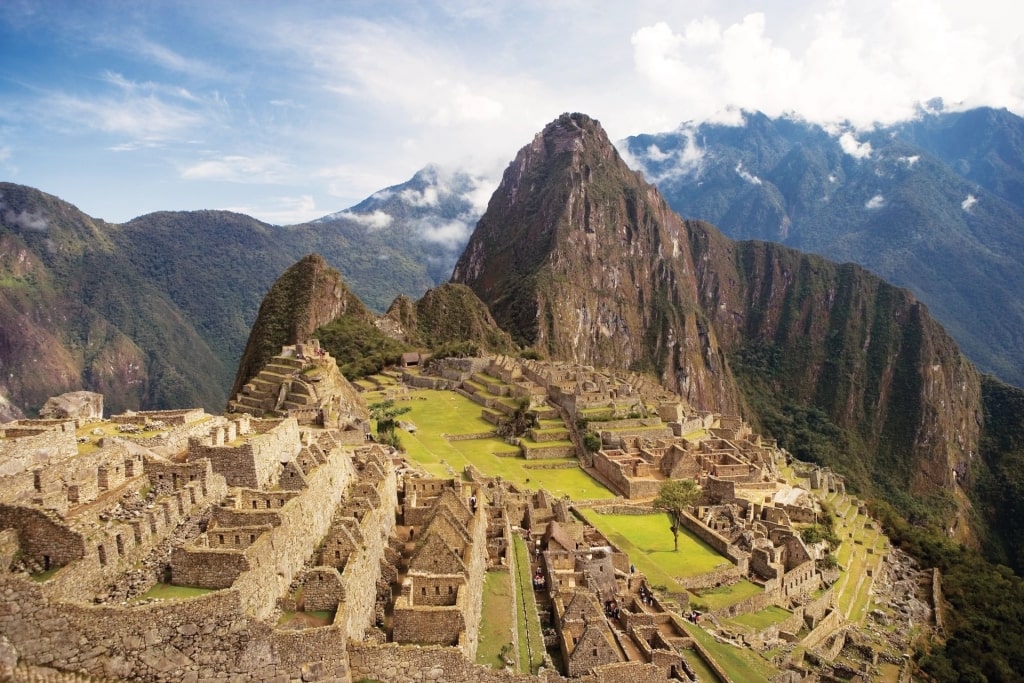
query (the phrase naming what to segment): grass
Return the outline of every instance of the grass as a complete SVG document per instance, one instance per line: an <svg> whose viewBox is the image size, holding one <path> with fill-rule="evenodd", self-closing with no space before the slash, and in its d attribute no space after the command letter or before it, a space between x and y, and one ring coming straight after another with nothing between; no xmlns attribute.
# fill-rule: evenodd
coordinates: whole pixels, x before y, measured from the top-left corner
<svg viewBox="0 0 1024 683"><path fill-rule="evenodd" d="M33 581L41 583L47 581L55 575L62 567L58 566L59 567L51 567L50 569L31 575Z"/></svg>
<svg viewBox="0 0 1024 683"><path fill-rule="evenodd" d="M441 435L475 434L494 430L494 426L482 419L480 406L454 392L426 390L410 391L408 399L396 400L395 406L411 408L399 419L416 424L416 433L398 430L407 457L434 476L441 477L459 476L467 464L473 464L485 475L498 476L520 488L544 489L557 496L567 495L577 500L610 499L615 495L579 468L537 469L538 464L577 464L576 458L560 458L527 460L519 456L519 448L496 437L492 438L450 441ZM368 403L376 400L368 396Z"/></svg>
<svg viewBox="0 0 1024 683"><path fill-rule="evenodd" d="M689 577L706 573L730 561L684 528L679 534L679 552L674 551L674 544L667 515L661 513L646 515L625 515L601 514L591 509L580 509L586 520L629 556L631 562L646 575L649 585L665 585L671 592L684 592L675 577Z"/></svg>
<svg viewBox="0 0 1024 683"><path fill-rule="evenodd" d="M499 571L488 571L485 577L482 612L485 616L481 622L476 660L478 664L488 665L497 668L504 668L502 653L503 648L512 646L512 629L514 628L511 580L509 572Z"/></svg>
<svg viewBox="0 0 1024 683"><path fill-rule="evenodd" d="M701 655L694 649L685 649L682 653L683 657L690 665L698 677L701 682L718 683L722 680L707 663Z"/></svg>
<svg viewBox="0 0 1024 683"><path fill-rule="evenodd" d="M727 644L718 642L714 637L699 626L683 622L683 627L692 638L701 644L719 666L723 668L732 681L736 683L762 683L780 672L763 658L751 650L737 648Z"/></svg>
<svg viewBox="0 0 1024 683"><path fill-rule="evenodd" d="M742 579L734 584L708 589L695 593L698 601L702 603L710 610L718 610L738 603L763 591L764 590L746 579Z"/></svg>
<svg viewBox="0 0 1024 683"><path fill-rule="evenodd" d="M179 586L162 583L158 583L153 586L145 593L137 597L136 600L152 599L169 600L176 600L192 598L212 592L214 590L204 588Z"/></svg>
<svg viewBox="0 0 1024 683"><path fill-rule="evenodd" d="M727 621L759 631L781 622L793 614L787 610L776 606L770 606L759 611L737 616Z"/></svg>
<svg viewBox="0 0 1024 683"><path fill-rule="evenodd" d="M514 551L514 570L518 587L519 601L516 612L519 643L518 661L520 672L533 674L542 663L545 650L532 584L531 568L528 550L522 536L513 535Z"/></svg>

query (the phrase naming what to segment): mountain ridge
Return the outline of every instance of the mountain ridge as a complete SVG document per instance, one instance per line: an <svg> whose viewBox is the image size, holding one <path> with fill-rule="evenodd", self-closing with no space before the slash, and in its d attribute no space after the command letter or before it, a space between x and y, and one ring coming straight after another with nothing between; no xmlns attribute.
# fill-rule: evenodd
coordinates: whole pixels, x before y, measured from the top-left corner
<svg viewBox="0 0 1024 683"><path fill-rule="evenodd" d="M548 355L591 365L652 371L700 410L741 413L787 443L788 434L778 429L785 416L768 413L774 399L822 411L824 428L831 424L844 434L849 452L816 453L818 461L848 469L861 490L887 484L887 493L907 510L914 504L901 491L939 503L934 513L970 539L968 503L951 473L976 454L980 428L973 409L980 404L979 376L957 346L914 296L857 266L840 265L767 242L733 242L708 223L684 220L669 209L658 191L625 165L598 122L582 114L565 114L543 130L511 163L455 270L452 279L474 289L506 331ZM749 361L759 350L784 360L776 370ZM746 368L744 382L734 370L733 363Z"/></svg>

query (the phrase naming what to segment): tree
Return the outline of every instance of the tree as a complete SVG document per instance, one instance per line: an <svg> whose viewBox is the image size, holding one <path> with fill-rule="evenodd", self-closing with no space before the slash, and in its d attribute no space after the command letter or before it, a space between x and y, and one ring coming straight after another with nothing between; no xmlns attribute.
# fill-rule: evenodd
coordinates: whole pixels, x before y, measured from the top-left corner
<svg viewBox="0 0 1024 683"><path fill-rule="evenodd" d="M536 414L530 410L531 403L529 398L520 398L513 413L510 417L501 420L496 430L498 435L504 437L521 437L530 429L538 425Z"/></svg>
<svg viewBox="0 0 1024 683"><path fill-rule="evenodd" d="M380 442L392 445L397 445L397 438L395 434L396 420L397 417L410 411L410 407L394 407L394 399L388 399L381 402L375 403L369 406L371 417L377 421L377 435Z"/></svg>
<svg viewBox="0 0 1024 683"><path fill-rule="evenodd" d="M670 479L662 482L657 496L652 504L655 508L665 511L669 516L671 523L670 528L674 536L675 551L678 551L678 537L684 512L698 500L701 490L694 480L688 479Z"/></svg>

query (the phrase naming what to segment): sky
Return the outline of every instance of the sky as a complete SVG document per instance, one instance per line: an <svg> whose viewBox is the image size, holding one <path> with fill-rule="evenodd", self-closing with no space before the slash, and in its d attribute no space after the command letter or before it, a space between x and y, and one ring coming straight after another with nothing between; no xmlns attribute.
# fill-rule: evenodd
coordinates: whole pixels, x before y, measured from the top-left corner
<svg viewBox="0 0 1024 683"><path fill-rule="evenodd" d="M534 135L563 112L583 112L599 120L612 139L673 130L685 122L734 122L742 109L864 128L914 117L918 104L941 96L949 109L994 105L1024 115L1024 3L1007 0L669 0L511 0L463 1L165 0L0 0L0 180L33 186L70 202L92 216L118 223L157 210L229 209L275 224L301 223L350 207L380 189L403 182L429 163L461 168L494 180Z"/></svg>

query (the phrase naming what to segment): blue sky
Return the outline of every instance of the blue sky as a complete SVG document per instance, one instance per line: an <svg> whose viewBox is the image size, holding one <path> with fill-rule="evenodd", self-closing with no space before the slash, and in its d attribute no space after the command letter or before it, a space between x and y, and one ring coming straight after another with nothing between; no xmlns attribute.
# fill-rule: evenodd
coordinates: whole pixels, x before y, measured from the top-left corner
<svg viewBox="0 0 1024 683"><path fill-rule="evenodd" d="M562 111L582 111L600 120L612 138L673 129L684 121L731 120L737 108L796 114L823 124L847 120L859 127L910 117L916 103L938 96L957 106L992 105L1024 113L1024 9L1008 1L870 0L716 0L601 2L572 0L461 2L172 1L167 2L0 0L0 179L30 185L64 198L92 216L118 222L156 210L231 209L280 225L305 221L351 206L378 189L404 181L428 163L459 166L496 180L519 148Z"/></svg>

